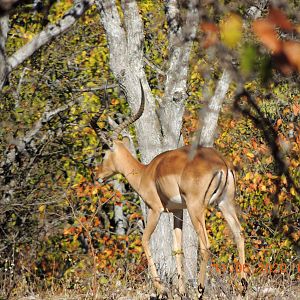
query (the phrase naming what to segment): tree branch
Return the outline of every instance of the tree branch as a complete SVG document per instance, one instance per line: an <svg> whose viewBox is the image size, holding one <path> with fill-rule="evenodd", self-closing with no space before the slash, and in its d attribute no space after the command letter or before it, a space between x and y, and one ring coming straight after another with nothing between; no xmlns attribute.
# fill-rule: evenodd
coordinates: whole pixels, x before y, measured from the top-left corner
<svg viewBox="0 0 300 300"><path fill-rule="evenodd" d="M126 37L125 32L122 26L119 14L114 0L110 1L106 0L95 0L96 3L100 12L101 17L101 21L105 29L109 47L110 53L110 66L113 72L116 77L121 75L124 71L128 62L127 48Z"/></svg>
<svg viewBox="0 0 300 300"><path fill-rule="evenodd" d="M209 103L207 108L203 110L205 111L204 115L203 124L200 137L198 144L202 146L209 147L213 146L218 119L220 110L225 97L227 92L228 92L229 86L231 82L231 77L228 71L225 69L223 72L221 77L217 84L215 92Z"/></svg>
<svg viewBox="0 0 300 300"><path fill-rule="evenodd" d="M199 21L199 10L197 7L197 1L193 0L190 0L188 6L188 10L185 24L184 25L177 5L177 0L166 1L166 12L169 29L169 50L170 54L169 67L166 78L165 87L165 94L160 108L159 115L162 126L162 130L164 135L165 150L178 147L180 143L180 132L182 125L182 119L177 117L183 115L184 105L184 101L187 97L186 89L187 87L187 79L189 63L189 59L192 46L192 42L196 34Z"/></svg>
<svg viewBox="0 0 300 300"><path fill-rule="evenodd" d="M94 2L93 0L83 0L76 3L62 18L58 23L54 24L49 24L45 29L35 36L32 40L22 47L16 51L13 55L9 57L7 61L8 67L8 73L22 63L41 47L49 42L54 38L67 31L77 20L80 17L84 14L86 10L92 6Z"/></svg>
<svg viewBox="0 0 300 300"><path fill-rule="evenodd" d="M51 110L50 111L48 105L42 117L37 121L33 127L22 139L23 142L28 143L31 141L40 130L43 126L45 124L48 122L55 116L61 112L66 110L76 102L72 101L67 104L61 106L55 109Z"/></svg>

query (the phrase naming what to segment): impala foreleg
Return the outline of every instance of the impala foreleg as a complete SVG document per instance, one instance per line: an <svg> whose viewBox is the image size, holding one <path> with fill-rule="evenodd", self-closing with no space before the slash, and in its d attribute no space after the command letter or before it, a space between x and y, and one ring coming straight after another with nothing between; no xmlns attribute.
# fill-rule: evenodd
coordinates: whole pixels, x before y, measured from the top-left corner
<svg viewBox="0 0 300 300"><path fill-rule="evenodd" d="M153 258L151 254L149 243L150 242L150 238L156 227L158 223L160 217L161 211L159 210L154 210L150 208L148 212L148 217L146 226L143 235L142 240L142 244L148 263L148 267L149 267L154 286L157 290L159 294L164 292L164 288L160 281L159 275L158 275Z"/></svg>
<svg viewBox="0 0 300 300"><path fill-rule="evenodd" d="M178 276L178 282L179 290L180 294L184 295L186 293L185 288L183 265L183 261L182 240L182 236L183 214L183 210L179 210L174 212L174 220L173 241L173 254L175 257Z"/></svg>

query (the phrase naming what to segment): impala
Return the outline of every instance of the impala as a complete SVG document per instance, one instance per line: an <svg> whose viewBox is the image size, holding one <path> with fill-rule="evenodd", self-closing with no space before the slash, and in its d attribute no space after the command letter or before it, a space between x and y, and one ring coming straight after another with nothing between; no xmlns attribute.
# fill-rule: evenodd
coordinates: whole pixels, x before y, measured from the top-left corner
<svg viewBox="0 0 300 300"><path fill-rule="evenodd" d="M201 258L199 274L199 300L203 297L206 268L209 257L209 242L205 224L205 214L207 206L215 204L220 208L233 234L237 247L241 266L245 265L244 241L241 231L241 227L236 212L234 203L235 189L235 176L231 167L219 153L214 148L198 147L193 158L190 158L190 146L186 146L159 154L147 165L140 163L128 150L128 138L117 139L123 129L137 120L143 113L145 102L144 90L140 81L141 89L141 104L137 113L117 127L114 131L111 139L98 127L97 122L106 107L103 103L99 111L91 120L91 126L99 137L110 149L106 151L102 162L97 169L97 178L104 179L118 173L123 174L133 188L142 198L148 206L148 218L142 239L142 243L148 263L154 286L162 294L164 289L157 272L149 247L149 240L157 225L162 212L172 212L174 216L174 250L178 275L179 292L185 295L184 275L182 261L182 229L183 209L187 208L193 225L199 238ZM247 285L243 267L240 275L243 288L242 294L246 293Z"/></svg>

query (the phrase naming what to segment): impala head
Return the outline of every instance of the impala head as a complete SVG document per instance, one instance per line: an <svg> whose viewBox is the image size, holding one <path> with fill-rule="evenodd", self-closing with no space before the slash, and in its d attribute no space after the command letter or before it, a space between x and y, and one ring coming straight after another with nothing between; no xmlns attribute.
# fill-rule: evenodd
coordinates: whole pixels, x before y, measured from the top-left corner
<svg viewBox="0 0 300 300"><path fill-rule="evenodd" d="M104 99L98 112L90 121L91 126L94 130L99 138L102 142L102 150L104 150L104 156L101 164L97 166L96 174L98 179L105 179L119 172L117 164L118 165L120 154L124 148L128 148L129 144L129 140L126 136L121 140L118 139L120 133L127 127L141 117L144 110L145 102L144 91L140 80L141 94L141 102L140 107L137 113L133 116L126 120L114 129L114 130L110 138L104 131L103 133L97 124L98 120L104 112L106 104L106 94Z"/></svg>

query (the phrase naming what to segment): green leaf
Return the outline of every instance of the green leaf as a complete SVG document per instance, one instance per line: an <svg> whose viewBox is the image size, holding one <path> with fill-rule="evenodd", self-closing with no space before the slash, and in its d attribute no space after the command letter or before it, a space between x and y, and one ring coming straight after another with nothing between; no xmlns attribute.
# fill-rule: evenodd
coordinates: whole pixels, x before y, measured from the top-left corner
<svg viewBox="0 0 300 300"><path fill-rule="evenodd" d="M255 47L252 45L245 45L242 49L240 57L240 65L241 71L244 75L248 75L254 70L255 64L257 57L257 53Z"/></svg>

